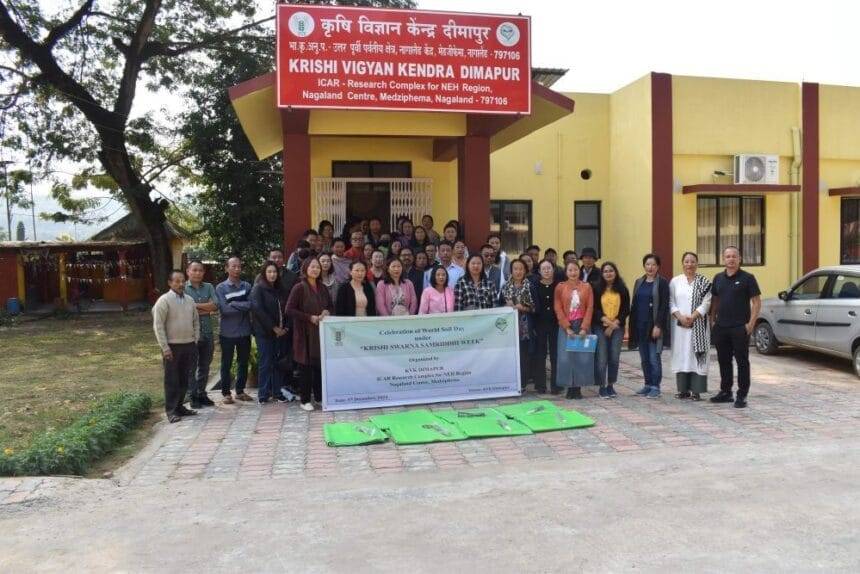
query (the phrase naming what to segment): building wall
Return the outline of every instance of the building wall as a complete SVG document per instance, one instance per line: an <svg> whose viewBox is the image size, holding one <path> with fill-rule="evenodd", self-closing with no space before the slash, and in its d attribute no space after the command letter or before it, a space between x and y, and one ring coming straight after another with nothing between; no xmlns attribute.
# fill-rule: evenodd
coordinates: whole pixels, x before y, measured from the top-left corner
<svg viewBox="0 0 860 574"><path fill-rule="evenodd" d="M819 102L820 174L821 184L819 204L820 225L819 230L819 260L821 265L834 265L840 263L840 212L841 198L829 196L828 189L833 188L860 186L860 96L860 88L852 87L821 85L819 89Z"/></svg>
<svg viewBox="0 0 860 574"><path fill-rule="evenodd" d="M603 259L611 259L618 265L621 273L631 285L634 278L642 274L641 257L651 250L652 192L652 147L651 76L648 75L611 94L609 100L609 141L610 175L606 209L603 214Z"/></svg>
<svg viewBox="0 0 860 574"><path fill-rule="evenodd" d="M8 298L19 298L19 280L18 276L19 270L19 263L17 254L14 250L0 251L0 308L5 309Z"/></svg>
<svg viewBox="0 0 860 574"><path fill-rule="evenodd" d="M416 178L433 178L433 199L432 214L439 232L448 220L457 218L457 162L433 162L433 139L426 138L379 137L375 138L353 137L314 137L311 141L311 178L332 177L332 161L408 161L412 163L412 176ZM316 224L320 219L316 212L315 205L312 204L312 221Z"/></svg>
<svg viewBox="0 0 860 574"><path fill-rule="evenodd" d="M673 81L673 132L675 193L674 198L674 261L678 263L683 252L697 249L696 217L697 195L680 193L682 186L707 183L732 183L729 177L713 178L713 171L718 170L729 173L733 170L732 156L742 153L766 153L780 155L780 184L789 184L793 156L792 127L800 127L800 88L798 84L674 76ZM748 267L758 278L764 296L771 296L786 288L791 281L791 261L796 255L792 248L791 219L792 193L767 193L765 197L765 242L764 265ZM720 270L717 266L712 269L702 267L702 272L709 275Z"/></svg>
<svg viewBox="0 0 860 574"><path fill-rule="evenodd" d="M493 153L491 157L491 200L532 200L532 241L544 248L551 246L562 252L573 247L574 233L573 209L574 201L587 200L600 200L605 214L609 175L609 140L608 136L609 96L600 94L564 94L576 102L576 112L538 131ZM580 174L585 168L591 171L591 178L585 181Z"/></svg>

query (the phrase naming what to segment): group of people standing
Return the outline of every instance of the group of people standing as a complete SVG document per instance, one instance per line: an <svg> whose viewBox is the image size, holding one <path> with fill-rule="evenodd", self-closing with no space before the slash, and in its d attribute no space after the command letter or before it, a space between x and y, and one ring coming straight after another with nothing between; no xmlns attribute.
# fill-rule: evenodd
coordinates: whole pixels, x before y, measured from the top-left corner
<svg viewBox="0 0 860 574"><path fill-rule="evenodd" d="M565 391L568 399L582 399L582 387L598 386L599 397L615 398L623 338L626 331L631 349L638 347L645 384L636 394L654 399L661 396L662 369L661 352L672 341L672 365L680 399L700 400L707 387L708 353L712 339L718 351L722 390L710 400L745 406L749 385L748 343L761 303L755 277L741 269L738 249L728 246L722 254L727 268L711 281L698 273L698 257L689 251L682 258L684 273L668 281L660 275L660 256L648 253L643 259L643 272L629 292L616 264L607 261L598 266L596 249L564 252L560 266L555 249L532 246L515 259L501 249L501 236L492 233L476 253L469 253L456 221L448 222L440 235L433 228L433 218L425 215L420 226L402 217L394 233L384 233L379 219L349 221L338 238L330 221L306 232L287 260L280 249L272 249L252 285L241 279L243 263L235 256L226 263L227 278L215 288L202 282L203 266L198 260L189 263L187 283L182 272L172 273L168 291L153 307L156 336L164 354L166 410L172 423L211 403L204 390L214 347L211 314L220 313L221 377L223 403L232 403L232 364L236 354L235 400L253 400L245 391L252 335L257 346L259 402L291 400L297 391L303 409L310 411L321 399L319 323L327 316L382 316L427 314L511 306L518 311L522 388L532 384L538 393ZM596 354L583 364L580 354L567 351L569 339L596 336ZM738 398L732 398L733 358L738 364ZM188 391L192 409L182 406ZM547 358L551 366L547 384Z"/></svg>

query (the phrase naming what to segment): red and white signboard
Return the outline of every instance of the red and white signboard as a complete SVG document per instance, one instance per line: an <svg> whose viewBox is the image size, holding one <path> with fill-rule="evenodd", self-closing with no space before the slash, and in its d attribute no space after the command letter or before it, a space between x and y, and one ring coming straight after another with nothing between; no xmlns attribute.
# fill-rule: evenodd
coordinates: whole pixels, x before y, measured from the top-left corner
<svg viewBox="0 0 860 574"><path fill-rule="evenodd" d="M279 107L355 109L406 111L473 112L500 114L530 114L531 108L530 17L442 12L280 4L277 8L277 100Z"/></svg>

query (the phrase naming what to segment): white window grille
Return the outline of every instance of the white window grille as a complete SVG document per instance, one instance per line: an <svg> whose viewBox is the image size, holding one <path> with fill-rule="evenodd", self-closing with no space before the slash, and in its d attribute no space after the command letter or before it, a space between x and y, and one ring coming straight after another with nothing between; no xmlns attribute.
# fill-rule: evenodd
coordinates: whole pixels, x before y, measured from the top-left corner
<svg viewBox="0 0 860 574"><path fill-rule="evenodd" d="M361 183L388 184L390 195L390 229L395 230L398 217L409 216L416 225L420 224L421 217L426 214L432 214L432 178L313 178L313 193L317 217L319 221L326 219L332 222L336 232L343 228L346 221L346 198L347 184L351 182Z"/></svg>

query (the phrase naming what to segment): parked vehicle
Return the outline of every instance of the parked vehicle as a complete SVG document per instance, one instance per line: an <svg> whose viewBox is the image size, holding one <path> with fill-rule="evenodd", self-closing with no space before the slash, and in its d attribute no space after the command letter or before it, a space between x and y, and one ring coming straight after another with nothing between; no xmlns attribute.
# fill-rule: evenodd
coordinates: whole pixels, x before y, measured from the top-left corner
<svg viewBox="0 0 860 574"><path fill-rule="evenodd" d="M803 277L786 291L780 292L777 298L763 300L761 313L754 332L755 345L758 352L766 355L776 353L779 346L784 344L851 359L855 373L860 378L860 319L860 264L817 268Z"/></svg>

